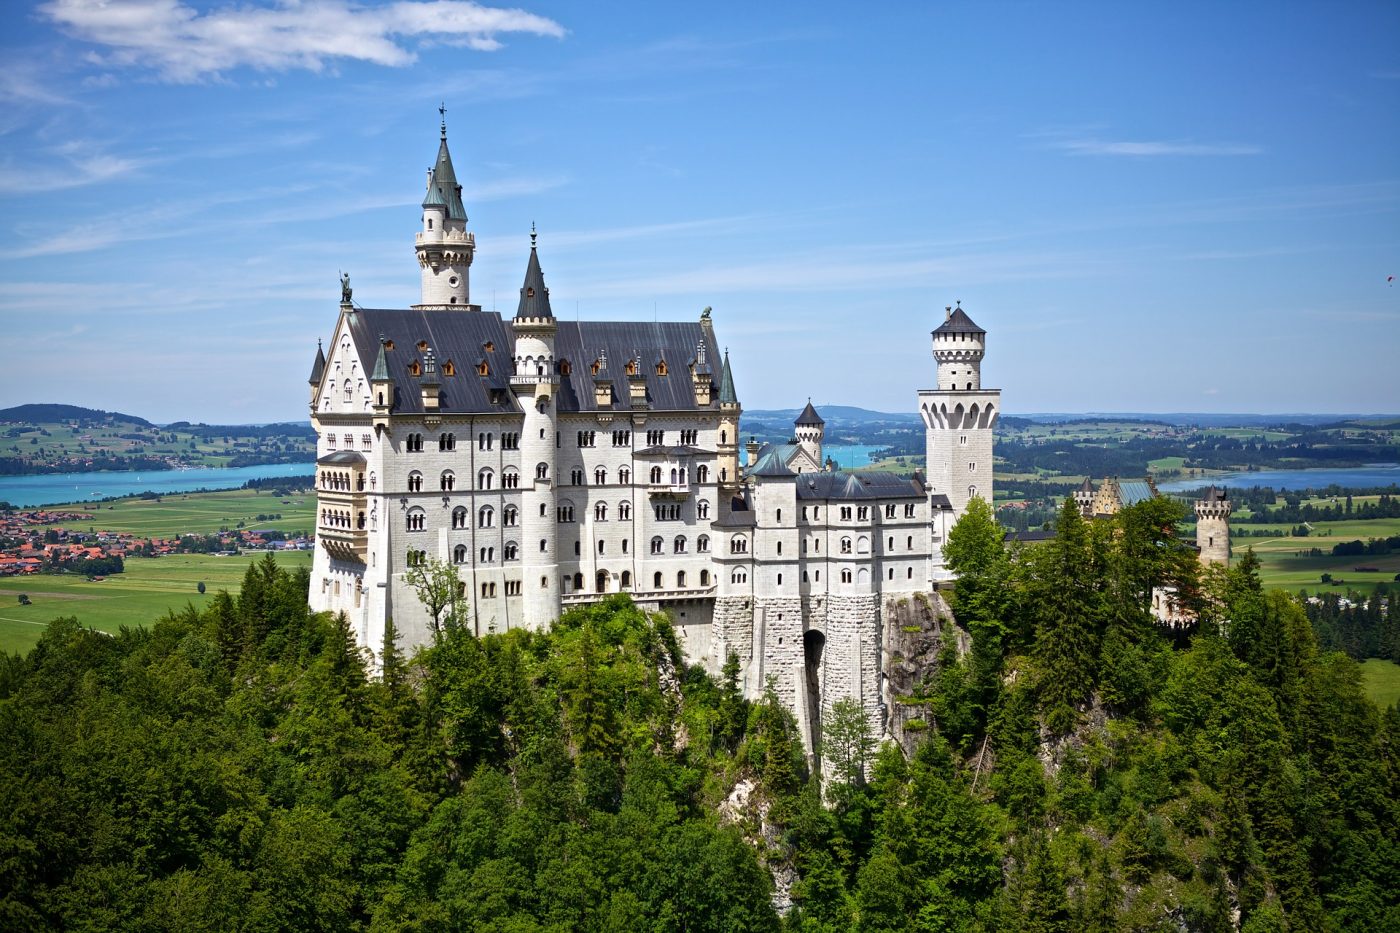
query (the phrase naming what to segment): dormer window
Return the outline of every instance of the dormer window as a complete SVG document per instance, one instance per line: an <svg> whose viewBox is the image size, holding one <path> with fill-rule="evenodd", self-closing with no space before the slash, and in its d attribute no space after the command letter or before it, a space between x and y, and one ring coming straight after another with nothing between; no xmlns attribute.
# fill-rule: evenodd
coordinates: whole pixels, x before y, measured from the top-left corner
<svg viewBox="0 0 1400 933"><path fill-rule="evenodd" d="M455 364L450 360L444 362L442 369L442 374L445 376L451 376L455 375Z"/></svg>
<svg viewBox="0 0 1400 933"><path fill-rule="evenodd" d="M477 365L476 369L479 376L484 377L489 376L490 373L489 364L485 359L481 359Z"/></svg>
<svg viewBox="0 0 1400 933"><path fill-rule="evenodd" d="M526 292L526 297L531 299L535 297L535 292L533 287L527 287Z"/></svg>
<svg viewBox="0 0 1400 933"><path fill-rule="evenodd" d="M626 371L627 375L632 376L637 374L637 368L635 360L629 360L626 366Z"/></svg>
<svg viewBox="0 0 1400 933"><path fill-rule="evenodd" d="M408 370L411 375L416 377L421 375L422 371L422 366L416 359L409 364Z"/></svg>
<svg viewBox="0 0 1400 933"><path fill-rule="evenodd" d="M663 376L667 375L667 366L665 360L660 360L656 366L656 375Z"/></svg>
<svg viewBox="0 0 1400 933"><path fill-rule="evenodd" d="M429 345L426 340L420 340L417 345L417 347L420 352L424 352L428 349Z"/></svg>
<svg viewBox="0 0 1400 933"><path fill-rule="evenodd" d="M596 360L591 364L591 369L592 375L597 376L601 368L601 360Z"/></svg>
<svg viewBox="0 0 1400 933"><path fill-rule="evenodd" d="M560 360L559 365L559 371L562 376L571 376L572 368L568 360Z"/></svg>
<svg viewBox="0 0 1400 933"><path fill-rule="evenodd" d="M487 341L483 346L484 351L489 353L494 351L494 343L491 341Z"/></svg>
<svg viewBox="0 0 1400 933"><path fill-rule="evenodd" d="M395 349L394 341L390 339L384 341L383 345L386 351L391 351Z"/></svg>

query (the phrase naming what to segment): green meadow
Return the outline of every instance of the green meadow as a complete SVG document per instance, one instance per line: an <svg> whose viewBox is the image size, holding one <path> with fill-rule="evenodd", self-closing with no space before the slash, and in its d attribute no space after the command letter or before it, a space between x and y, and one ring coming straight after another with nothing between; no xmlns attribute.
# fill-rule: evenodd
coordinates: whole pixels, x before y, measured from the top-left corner
<svg viewBox="0 0 1400 933"><path fill-rule="evenodd" d="M94 516L91 521L56 523L71 530L103 530L113 532L127 532L140 536L170 537L181 534L209 534L224 529L234 530L239 528L310 532L314 528L316 501L314 494L307 492L278 497L263 490L239 489L206 493L170 494L157 499L128 498L111 502L45 506L48 510L89 512ZM282 518L257 520L259 514L266 515L278 514Z"/></svg>
<svg viewBox="0 0 1400 933"><path fill-rule="evenodd" d="M112 575L99 582L89 582L80 575L36 575L0 578L0 650L26 652L36 643L48 622L57 617L73 616L86 626L115 634L122 626L134 627L149 624L171 610L180 610L190 603L202 609L221 588L236 594L249 564L262 559L265 553L255 551L228 557L195 554L126 559L124 573ZM311 551L274 552L279 565L289 570L311 566ZM26 594L33 604L21 607L18 595ZM198 583L206 583L206 594L198 593Z"/></svg>
<svg viewBox="0 0 1400 933"><path fill-rule="evenodd" d="M1364 686L1368 695L1378 706L1385 708L1400 702L1400 665L1388 660L1369 659L1361 663L1361 669Z"/></svg>

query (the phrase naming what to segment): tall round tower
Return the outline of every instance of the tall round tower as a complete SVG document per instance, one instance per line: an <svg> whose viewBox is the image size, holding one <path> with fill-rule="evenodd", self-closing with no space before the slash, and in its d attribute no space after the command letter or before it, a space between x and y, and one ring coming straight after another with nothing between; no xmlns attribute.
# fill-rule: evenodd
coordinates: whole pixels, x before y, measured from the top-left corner
<svg viewBox="0 0 1400 933"><path fill-rule="evenodd" d="M974 391L980 389L980 365L985 353L986 332L976 325L961 308L959 302L956 309L948 309L944 324L933 332L933 352L937 365L938 389L946 391Z"/></svg>
<svg viewBox="0 0 1400 933"><path fill-rule="evenodd" d="M517 310L512 326L515 335L514 372L509 383L525 416L519 444L522 478L520 551L523 573L524 618L528 628L544 628L557 619L561 608L556 513L556 405L558 385L554 353L557 322L552 313L537 254L533 231L530 256Z"/></svg>
<svg viewBox="0 0 1400 933"><path fill-rule="evenodd" d="M478 310L470 304L469 271L474 255L474 236L466 230L467 216L448 148L444 116L437 160L428 172L426 193L422 206L422 229L417 233L415 247L422 275L421 301L415 308Z"/></svg>
<svg viewBox="0 0 1400 933"><path fill-rule="evenodd" d="M806 406L795 421L795 436L802 449L812 458L817 470L821 470L823 462L822 445L824 434L824 421L814 408L809 398Z"/></svg>
<svg viewBox="0 0 1400 933"><path fill-rule="evenodd" d="M1229 519L1233 507L1226 490L1212 486L1195 504L1197 544L1201 563L1228 565L1230 554Z"/></svg>

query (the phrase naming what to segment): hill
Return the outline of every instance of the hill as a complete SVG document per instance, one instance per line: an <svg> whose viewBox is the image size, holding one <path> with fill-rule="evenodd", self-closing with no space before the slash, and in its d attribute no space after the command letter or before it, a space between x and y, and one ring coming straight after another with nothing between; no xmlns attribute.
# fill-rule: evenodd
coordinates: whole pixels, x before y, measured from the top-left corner
<svg viewBox="0 0 1400 933"><path fill-rule="evenodd" d="M46 403L48 404L25 404L0 410L0 423L42 424L71 422L128 423L150 428L155 426L145 419L126 414L71 405Z"/></svg>

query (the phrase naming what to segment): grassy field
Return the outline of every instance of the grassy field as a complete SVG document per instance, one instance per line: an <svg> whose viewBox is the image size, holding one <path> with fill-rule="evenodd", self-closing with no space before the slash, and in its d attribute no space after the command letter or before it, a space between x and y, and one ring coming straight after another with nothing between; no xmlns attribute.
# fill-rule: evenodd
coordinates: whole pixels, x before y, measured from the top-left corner
<svg viewBox="0 0 1400 933"><path fill-rule="evenodd" d="M1370 698L1384 709L1400 701L1400 665L1390 661L1378 659L1368 659L1361 664L1363 678L1366 691Z"/></svg>
<svg viewBox="0 0 1400 933"><path fill-rule="evenodd" d="M48 621L60 616L75 616L84 625L114 633L123 625L133 627L148 624L172 609L181 609L188 603L202 608L222 588L236 594L249 564L263 558L265 552L249 552L239 556L175 555L157 558L130 558L125 562L126 571L94 584L77 575L42 575L0 578L0 650L26 652L36 643ZM311 551L288 551L275 554L280 565L288 569L311 566ZM17 596L22 593L29 595L33 605L20 607ZM206 594L197 593L198 582L206 583Z"/></svg>
<svg viewBox="0 0 1400 933"><path fill-rule="evenodd" d="M1298 552L1317 547L1327 552L1338 542L1395 534L1391 529L1400 519L1382 519L1364 522L1319 523L1316 527L1333 531L1332 535L1302 537L1266 538L1231 538L1235 557L1241 556L1247 548L1253 548L1261 563L1261 576L1266 588L1280 588L1296 591L1304 589L1314 592L1328 587L1320 581L1321 574L1328 573L1342 581L1338 588L1371 592L1381 583L1395 585L1395 575L1400 572L1400 553L1378 556L1300 556ZM1355 572L1358 566L1376 567L1380 572Z"/></svg>
<svg viewBox="0 0 1400 933"><path fill-rule="evenodd" d="M287 430L298 432L262 437L246 432L240 435L238 426L228 426L226 434L204 437L190 430L162 427L146 427L133 422L115 421L107 424L35 423L8 426L0 440L0 455L33 458L41 462L51 462L62 459L107 456L174 457L192 466L225 467L235 456L274 456L295 453L314 458L314 440L298 425Z"/></svg>
<svg viewBox="0 0 1400 933"><path fill-rule="evenodd" d="M278 498L264 491L239 489L219 492L165 495L160 500L131 498L108 503L81 503L45 507L55 511L65 510L91 512L95 517L90 522L60 523L71 529L82 530L89 528L114 532L128 532L141 536L172 536L185 533L206 534L225 528L232 530L242 526L250 529L273 528L284 531L312 530L315 523L316 497L310 493ZM259 515L281 514L281 519L258 521Z"/></svg>

